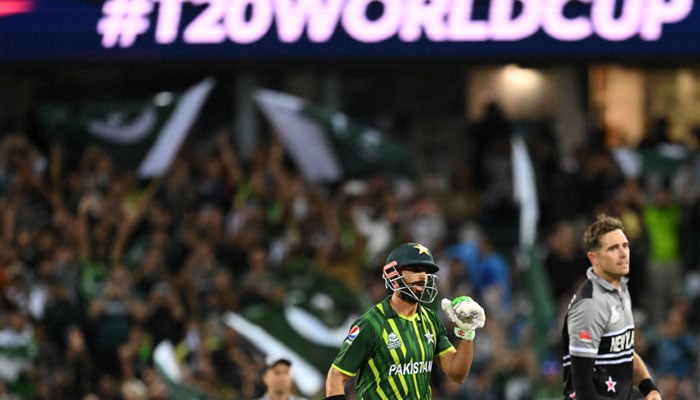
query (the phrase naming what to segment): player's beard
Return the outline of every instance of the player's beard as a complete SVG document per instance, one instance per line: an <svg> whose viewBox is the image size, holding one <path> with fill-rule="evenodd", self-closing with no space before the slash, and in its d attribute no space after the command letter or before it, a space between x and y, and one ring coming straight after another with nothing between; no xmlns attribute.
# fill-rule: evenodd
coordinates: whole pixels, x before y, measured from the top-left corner
<svg viewBox="0 0 700 400"><path fill-rule="evenodd" d="M399 294L400 298L405 301L411 304L415 304L418 303L418 300L404 291L400 289Z"/></svg>
<svg viewBox="0 0 700 400"><path fill-rule="evenodd" d="M425 287L425 282L421 281L415 282L408 286L403 280L399 284L399 295L401 299L411 304L415 304L419 302L419 299L422 299L424 293Z"/></svg>
<svg viewBox="0 0 700 400"><path fill-rule="evenodd" d="M429 274L419 280L407 285L404 275L391 281L391 286L389 286L389 281L386 281L386 287L395 294L398 294L399 298L411 304L414 304L418 302L425 303L432 303L437 295L438 294L437 285L438 278L435 275Z"/></svg>

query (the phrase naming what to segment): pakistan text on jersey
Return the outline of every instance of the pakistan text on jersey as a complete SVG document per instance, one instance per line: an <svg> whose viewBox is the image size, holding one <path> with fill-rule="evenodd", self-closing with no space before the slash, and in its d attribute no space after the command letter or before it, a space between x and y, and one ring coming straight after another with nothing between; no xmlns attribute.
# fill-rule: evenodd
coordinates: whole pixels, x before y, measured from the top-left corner
<svg viewBox="0 0 700 400"><path fill-rule="evenodd" d="M433 361L420 361L418 362L407 363L399 364L394 364L389 367L389 376L398 375L407 375L411 374L428 373L432 371Z"/></svg>

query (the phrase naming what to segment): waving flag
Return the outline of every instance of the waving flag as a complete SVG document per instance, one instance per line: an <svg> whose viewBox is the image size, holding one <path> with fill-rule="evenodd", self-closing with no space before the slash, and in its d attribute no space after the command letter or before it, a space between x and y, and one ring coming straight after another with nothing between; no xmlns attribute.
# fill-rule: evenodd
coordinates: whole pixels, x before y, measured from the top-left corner
<svg viewBox="0 0 700 400"><path fill-rule="evenodd" d="M541 257L536 248L539 217L539 206L536 185L536 176L530 155L522 135L514 135L511 140L511 154L513 161L512 168L514 197L519 207L519 258L526 268L524 274L529 299L532 305L531 323L534 331L533 338L536 355L542 360L551 350L549 340L549 331L556 316L556 311L551 295Z"/></svg>
<svg viewBox="0 0 700 400"><path fill-rule="evenodd" d="M140 178L146 179L160 176L168 169L198 116L215 83L213 79L208 78L181 93L172 95L166 94L155 95L148 99L137 101L87 101L77 104L44 104L40 109L39 119L52 139L61 139L72 143L95 144L112 157L117 166L124 168L136 168Z"/></svg>
<svg viewBox="0 0 700 400"><path fill-rule="evenodd" d="M318 272L310 272L303 281L289 282L287 288L289 294L283 303L258 304L247 307L237 312L230 312L223 316L223 321L263 353L281 354L291 360L294 366L292 369L294 382L305 397L314 398L323 392L325 376L343 341L347 336L352 323L369 305L354 291L343 282L326 276Z"/></svg>
<svg viewBox="0 0 700 400"><path fill-rule="evenodd" d="M210 400L210 396L198 389L184 382L182 368L177 359L174 347L171 342L166 340L157 344L154 350L153 357L154 364L158 373L164 381L169 391L169 398L173 400Z"/></svg>
<svg viewBox="0 0 700 400"><path fill-rule="evenodd" d="M336 112L313 105L300 98L284 93L263 89L254 92L254 99L289 153L294 160L305 179L312 182L336 182L342 179L359 176L381 169L389 170L411 176L415 172L407 147L390 140L381 132L373 128L362 125L340 112Z"/></svg>

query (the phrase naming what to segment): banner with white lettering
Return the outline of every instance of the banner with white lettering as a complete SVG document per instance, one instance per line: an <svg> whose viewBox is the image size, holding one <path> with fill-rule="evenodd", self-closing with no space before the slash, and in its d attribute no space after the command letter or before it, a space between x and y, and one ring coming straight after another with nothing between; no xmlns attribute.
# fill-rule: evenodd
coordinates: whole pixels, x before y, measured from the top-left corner
<svg viewBox="0 0 700 400"><path fill-rule="evenodd" d="M175 58L219 57L223 59L261 57L361 57L365 58L451 56L475 58L590 57L681 57L700 54L700 12L694 0L599 0L577 1L521 0L450 0L428 1L388 0L0 0L0 59L68 59L79 60L152 59L156 56Z"/></svg>

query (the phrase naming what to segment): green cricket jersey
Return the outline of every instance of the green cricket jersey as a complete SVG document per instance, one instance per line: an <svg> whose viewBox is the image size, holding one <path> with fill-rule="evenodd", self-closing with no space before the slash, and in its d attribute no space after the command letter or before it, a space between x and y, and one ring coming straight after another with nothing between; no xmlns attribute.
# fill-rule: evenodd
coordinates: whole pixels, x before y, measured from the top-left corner
<svg viewBox="0 0 700 400"><path fill-rule="evenodd" d="M391 307L387 296L383 301L373 306L354 323L342 345L338 354L333 363L333 367L350 376L358 375L356 400L419 399L431 399L430 379L434 358L445 353L454 348L447 335L446 328L435 312L419 304L417 313L409 318L398 315Z"/></svg>

